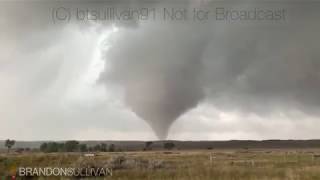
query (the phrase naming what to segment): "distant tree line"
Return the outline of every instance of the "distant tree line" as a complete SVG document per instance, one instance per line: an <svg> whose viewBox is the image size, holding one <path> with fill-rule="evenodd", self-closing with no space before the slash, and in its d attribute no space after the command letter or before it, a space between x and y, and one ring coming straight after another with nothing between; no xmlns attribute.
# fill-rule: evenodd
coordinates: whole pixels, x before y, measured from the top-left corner
<svg viewBox="0 0 320 180"><path fill-rule="evenodd" d="M175 148L175 144L172 142L166 142L165 144L164 142L163 148L169 150L171 150Z"/></svg>
<svg viewBox="0 0 320 180"><path fill-rule="evenodd" d="M15 144L15 140L12 140L8 139L5 141L5 145L7 148L7 152L8 154L10 150Z"/></svg>
<svg viewBox="0 0 320 180"><path fill-rule="evenodd" d="M116 148L114 144L110 144L109 147L107 144L103 143L98 144L93 146L88 147L87 144L81 144L77 141L73 140L69 141L63 142L46 142L41 144L40 147L40 151L48 153L53 152L112 152L116 151Z"/></svg>
<svg viewBox="0 0 320 180"><path fill-rule="evenodd" d="M175 148L175 144L172 142L164 142L163 145L163 149L170 150L174 149ZM147 141L146 143L145 141L145 148L144 146L143 151L153 150L152 149L152 145L155 144L151 141Z"/></svg>
<svg viewBox="0 0 320 180"><path fill-rule="evenodd" d="M42 152L50 153L51 152L111 152L120 151L123 149L118 148L113 144L108 145L104 143L97 144L93 146L89 146L86 144L82 144L75 140L69 140L71 141L59 142L45 142L41 144L39 150ZM8 154L10 150L15 144L15 140L6 139L5 144L7 148ZM175 144L172 142L164 142L163 144L163 148L167 150L171 150L175 148ZM146 141L143 150L145 151L152 150L152 147L154 143L151 141ZM16 148L16 152L27 152L32 150L29 148ZM35 151L34 148L33 151ZM37 148L36 151L38 151Z"/></svg>

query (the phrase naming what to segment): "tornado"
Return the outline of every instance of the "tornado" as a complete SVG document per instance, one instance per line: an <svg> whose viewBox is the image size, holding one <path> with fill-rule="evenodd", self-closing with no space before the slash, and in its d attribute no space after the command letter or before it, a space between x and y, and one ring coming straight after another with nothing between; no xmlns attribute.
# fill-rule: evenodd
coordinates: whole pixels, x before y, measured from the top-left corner
<svg viewBox="0 0 320 180"><path fill-rule="evenodd" d="M149 124L159 139L166 139L168 134L169 129L173 122L181 115L190 109L196 106L203 97L202 88L197 84L199 83L194 77L196 76L195 72L190 72L190 70L186 69L177 72L173 70L171 72L164 74L161 78L159 74L147 75L138 80L133 83L128 83L126 86L126 102L135 113Z"/></svg>
<svg viewBox="0 0 320 180"><path fill-rule="evenodd" d="M194 26L190 24L185 24L173 23L169 26L161 26L161 23L155 23L149 22L145 24L140 24L137 29L124 29L112 40L113 44L106 54L106 60L110 67L110 71L104 73L104 77L119 85L124 88L125 103L137 116L149 124L159 139L166 139L171 125L183 114L196 106L204 97L202 81L203 66L202 59L202 55L207 43L207 38L198 26Z"/></svg>

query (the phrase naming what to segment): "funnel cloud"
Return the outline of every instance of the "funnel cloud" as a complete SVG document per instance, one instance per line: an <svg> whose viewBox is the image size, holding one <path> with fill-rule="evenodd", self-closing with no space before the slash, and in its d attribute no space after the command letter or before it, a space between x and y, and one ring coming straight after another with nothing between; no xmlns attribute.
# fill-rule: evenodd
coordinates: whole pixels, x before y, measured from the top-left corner
<svg viewBox="0 0 320 180"><path fill-rule="evenodd" d="M168 27L163 27L156 24L141 24L139 29L134 29L123 34L120 33L114 40L116 42L107 54L108 62L111 63L111 70L104 75L114 82L118 83L124 87L125 95L125 100L130 109L147 122L155 132L159 139L166 139L170 127L175 120L184 113L191 109L196 107L204 97L204 91L201 80L202 79L203 65L201 59L206 46L207 42L204 38L206 34L194 34L195 29L187 25L176 25L172 24ZM158 34L163 37L155 38L153 33ZM188 34L192 34L188 39L184 36ZM171 30L179 28L180 32ZM148 39L148 41L141 41L141 39ZM133 44L127 43L129 39ZM147 32L153 32L152 34Z"/></svg>

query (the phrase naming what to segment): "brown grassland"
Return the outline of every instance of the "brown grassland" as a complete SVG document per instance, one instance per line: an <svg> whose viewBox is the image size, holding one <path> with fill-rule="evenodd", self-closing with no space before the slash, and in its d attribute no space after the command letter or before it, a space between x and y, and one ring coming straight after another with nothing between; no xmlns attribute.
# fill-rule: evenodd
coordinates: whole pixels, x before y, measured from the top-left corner
<svg viewBox="0 0 320 180"><path fill-rule="evenodd" d="M52 153L48 154L42 153L36 153L8 154L4 153L0 155L0 177L10 175L16 172L17 167L107 167L112 168L112 176L101 178L89 178L93 179L139 180L147 179L152 180L179 180L270 180L320 180L320 157L318 156L320 150L316 149L292 150L260 149L252 150L238 149L240 150L204 150L182 151L177 150L169 151L114 152L99 153L92 157L86 157L80 153ZM51 177L41 177L32 179L74 179L69 177L61 177L57 178ZM27 179L18 177L17 179Z"/></svg>

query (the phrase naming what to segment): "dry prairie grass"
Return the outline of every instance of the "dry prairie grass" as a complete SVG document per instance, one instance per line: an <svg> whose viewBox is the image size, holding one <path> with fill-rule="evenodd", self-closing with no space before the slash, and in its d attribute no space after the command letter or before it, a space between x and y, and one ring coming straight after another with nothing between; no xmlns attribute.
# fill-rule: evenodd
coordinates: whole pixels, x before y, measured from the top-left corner
<svg viewBox="0 0 320 180"><path fill-rule="evenodd" d="M9 175L14 167L79 167L83 166L100 167L109 167L113 168L113 176L105 179L130 180L141 180L145 179L154 180L230 180L320 180L320 159L313 158L313 154L319 154L320 151L316 150L287 151L283 150L209 150L200 150L198 151L175 151L167 152L161 151L139 152L115 153L101 153L93 157L85 157L81 154L77 153L55 153L51 154L35 153L16 155L10 155L2 154L0 157L0 176ZM49 179L47 178L38 178L41 179ZM58 178L61 179L69 179L67 178Z"/></svg>

